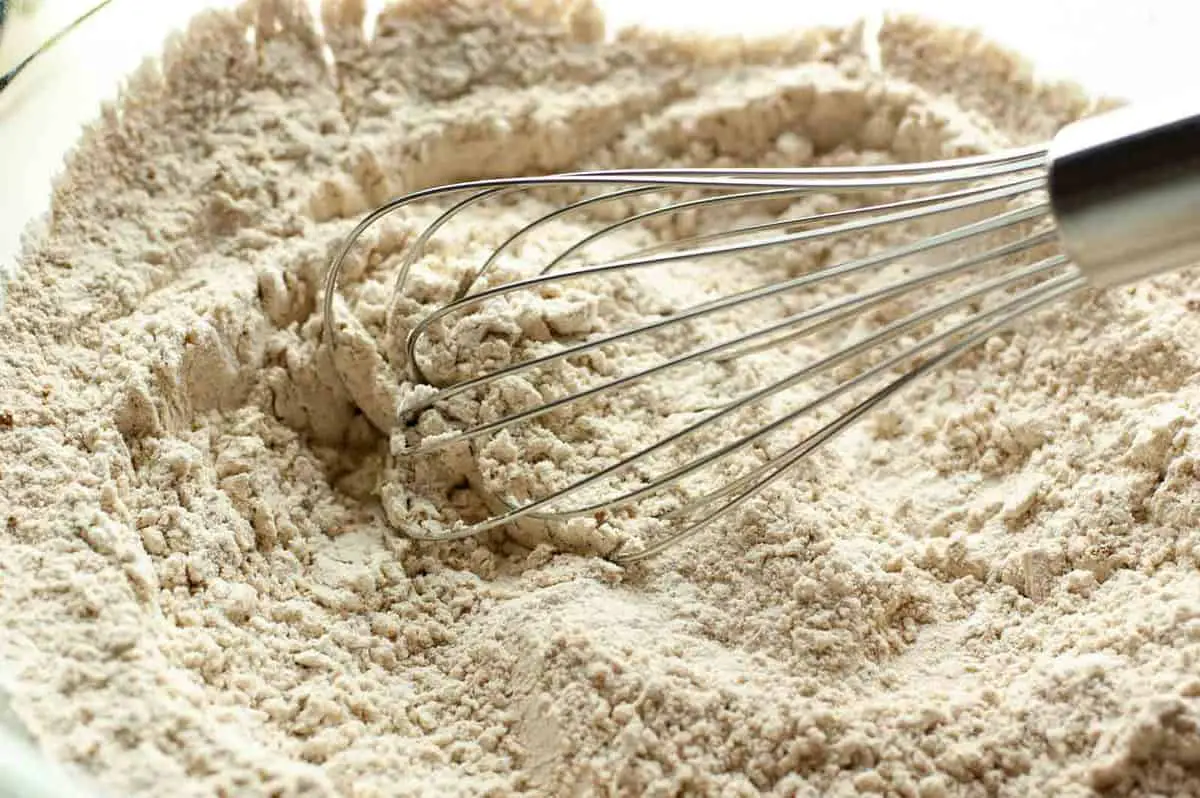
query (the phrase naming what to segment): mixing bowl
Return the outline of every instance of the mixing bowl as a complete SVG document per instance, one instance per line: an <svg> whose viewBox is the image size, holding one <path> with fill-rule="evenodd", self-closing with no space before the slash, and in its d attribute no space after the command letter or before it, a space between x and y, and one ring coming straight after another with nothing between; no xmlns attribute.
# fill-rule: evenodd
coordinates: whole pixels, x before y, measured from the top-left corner
<svg viewBox="0 0 1200 798"><path fill-rule="evenodd" d="M613 28L629 25L746 34L778 33L783 28L877 19L883 12L904 11L983 30L987 36L1025 53L1046 77L1065 77L1081 81L1094 92L1139 100L1188 92L1200 60L1191 38L1199 11L1176 0L1149 0L1126 4L1103 3L1098 0L1063 0L1055 4L1025 0L972 4L943 0L906 0L894 3L865 0L842 0L835 4L782 4L775 0L740 0L736 3L696 3L691 0L604 0L600 2ZM42 59L0 96L0 282L12 270L23 230L46 211L53 175L84 124L97 113L99 102L114 96L124 75L160 49L163 38L199 9L232 5L226 0L178 0L169 4L121 0ZM86 798L87 792L62 770L40 757L8 707L2 679L11 640L0 648L0 798ZM35 11L9 16L0 45L0 67L10 65L42 38L85 9L91 0L44 0Z"/></svg>

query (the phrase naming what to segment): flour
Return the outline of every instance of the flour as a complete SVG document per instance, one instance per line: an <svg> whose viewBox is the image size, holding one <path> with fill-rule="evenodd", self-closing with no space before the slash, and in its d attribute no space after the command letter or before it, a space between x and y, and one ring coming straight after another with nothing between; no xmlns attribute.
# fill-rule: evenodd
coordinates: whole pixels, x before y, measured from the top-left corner
<svg viewBox="0 0 1200 798"><path fill-rule="evenodd" d="M530 794L1025 795L1199 795L1200 616L1196 274L1188 271L1065 304L989 341L826 448L725 525L628 572L595 557L646 531L638 516L558 527L533 524L448 544L419 543L397 532L437 531L487 514L488 490L532 496L642 445L647 424L686 422L696 391L652 387L481 445L408 460L406 446L528 402L524 389L489 394L398 427L395 413L410 397L401 340L416 319L451 295L465 269L551 196L480 214L430 248L402 297L391 291L404 248L438 210L428 206L385 221L353 255L339 307L343 342L336 363L321 341L320 282L329 255L366 209L402 191L464 178L601 167L834 163L939 158L1038 141L1096 106L1070 86L1037 84L1016 58L975 37L899 17L879 32L880 72L864 54L862 30L821 30L752 42L627 32L609 40L591 4L410 1L385 13L368 41L359 2L327 3L319 26L286 1L200 17L86 134L56 187L52 216L30 241L0 322L0 518L0 653L10 711L52 756L85 769L117 794L328 796ZM805 256L781 254L711 273L712 284L661 276L580 285L457 318L453 336L432 330L422 364L441 381L522 358L562 337L606 330L704 297L737 272L762 282L811 267ZM565 222L496 267L499 282L578 233ZM581 386L651 354L631 343L616 364L599 356L559 374ZM740 329L737 314L665 341L681 348ZM788 368L767 352L723 390ZM686 386L719 399L722 385L701 369ZM833 263L878 240L841 243L825 255ZM632 230L611 242L622 249L647 244ZM550 446L537 468L527 467L537 441Z"/></svg>

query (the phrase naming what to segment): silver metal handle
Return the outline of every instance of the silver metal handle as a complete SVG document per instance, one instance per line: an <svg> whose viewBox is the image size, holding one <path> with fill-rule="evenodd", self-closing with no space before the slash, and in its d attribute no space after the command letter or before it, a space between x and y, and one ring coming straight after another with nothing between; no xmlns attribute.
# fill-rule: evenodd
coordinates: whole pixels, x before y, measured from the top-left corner
<svg viewBox="0 0 1200 798"><path fill-rule="evenodd" d="M1066 252L1094 286L1109 286L1200 263L1200 111L1200 102L1193 102L1186 111L1154 106L1128 106L1065 126L1051 142L1048 152L1049 194L1061 241Z"/></svg>

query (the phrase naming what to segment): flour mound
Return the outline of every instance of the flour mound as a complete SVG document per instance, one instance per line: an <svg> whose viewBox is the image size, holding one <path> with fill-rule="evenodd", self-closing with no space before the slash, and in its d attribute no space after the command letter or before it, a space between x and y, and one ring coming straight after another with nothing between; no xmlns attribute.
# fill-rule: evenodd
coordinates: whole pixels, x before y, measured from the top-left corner
<svg viewBox="0 0 1200 798"><path fill-rule="evenodd" d="M461 179L626 166L852 163L938 158L1039 141L1097 106L1070 86L1037 84L1020 61L977 37L898 17L878 32L879 62L865 56L861 28L807 31L758 42L636 32L609 36L589 3L409 0L385 11L368 39L360 2L329 1L318 26L296 2L260 2L199 17L86 133L56 186L51 219L25 252L0 321L0 605L5 710L57 759L85 768L116 795L336 796L528 794L699 795L1181 795L1198 793L1200 618L1196 273L1182 272L1042 312L907 393L746 506L738 519L627 573L594 556L643 533L638 511L605 523L527 524L444 545L416 540L492 514L497 497L535 495L645 443L645 430L723 385L701 369L687 391L653 388L463 448L407 459L406 446L526 401L552 381L498 390L400 427L395 414L413 396L402 338L521 217L563 199L533 195L479 215L429 248L401 297L392 290L404 250L443 206L418 207L385 220L354 253L338 303L342 345L335 358L322 340L320 283L330 254L368 208L405 191ZM703 279L587 283L463 315L421 350L431 376L445 382L695 300L737 278L767 280L815 265L807 252L728 264ZM576 233L564 226L498 266L497 281L518 274ZM578 362L559 375L585 383L652 354L632 343L618 360ZM725 386L784 372L791 364L766 356ZM689 331L687 344L738 330L737 317ZM870 239L825 253L833 263L884 241Z"/></svg>

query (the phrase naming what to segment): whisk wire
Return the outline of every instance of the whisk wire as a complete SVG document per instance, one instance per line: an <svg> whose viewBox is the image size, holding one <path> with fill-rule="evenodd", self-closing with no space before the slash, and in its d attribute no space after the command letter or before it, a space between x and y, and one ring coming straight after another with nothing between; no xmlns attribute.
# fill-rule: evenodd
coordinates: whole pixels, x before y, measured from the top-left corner
<svg viewBox="0 0 1200 798"><path fill-rule="evenodd" d="M892 263L919 252L959 242L1045 216L1049 206L1039 204L1013 210L936 235L926 240L913 242L782 282L750 289L686 309L655 321L578 344L440 389L438 393L408 408L406 414L408 419L438 403L505 377L518 375L562 359L718 312ZM609 262L556 276L545 275L513 281L447 305L425 317L408 334L407 354L412 364L417 360L416 343L432 323L464 307L520 290L526 290L554 281L617 271L644 264L645 258ZM450 438L435 438L408 452L414 455L494 431L498 425L529 420L580 399L591 397L601 391L624 386L640 376L632 375L548 403L538 408L503 421L479 426ZM654 367L643 376L729 348L727 342L711 351L690 354ZM784 237L788 243L814 240L834 233L816 229ZM849 233L882 224L876 219L841 225ZM891 222L907 221L925 214L924 210L888 215ZM940 206L942 212L960 208L970 199L953 201ZM723 248L722 254L746 251L742 248ZM1013 196L1015 189L1008 189L997 197ZM663 256L664 260L652 259L658 265L672 256Z"/></svg>
<svg viewBox="0 0 1200 798"><path fill-rule="evenodd" d="M739 227L733 231L720 231L669 241L639 250L635 254L640 257L658 252L712 241L816 224L827 224L838 220L909 208L923 207L939 202L969 197L980 198L994 190L997 186L984 186L940 194L782 219ZM647 222L656 217L732 202L762 201L809 194L807 189L771 189L766 190L700 198L671 204L637 214L607 226L581 239L556 257L541 271L542 275L551 272L572 255L589 245L624 228ZM499 247L489 259L490 263L519 236L524 235L552 217L548 214L524 228ZM1026 180L1009 183L1004 187L1015 188L1023 186L1031 190L1039 186L1041 181ZM593 199L618 198L618 192Z"/></svg>
<svg viewBox="0 0 1200 798"><path fill-rule="evenodd" d="M1008 303L974 320L978 322L996 313L997 317L940 354L893 381L794 446L761 470L770 472L746 488L743 480L730 483L709 496L692 503L688 508L693 512L732 493L737 493L736 497L707 515L690 523L684 529L668 535L633 552L623 553L619 550L611 557L620 564L627 565L655 556L703 531L753 498L820 446L855 423L864 415L918 379L952 361L985 340L1026 315L1082 289L1086 284L1086 279L1077 273L1055 279L1024 292ZM942 335L948 337L962 330L952 330Z"/></svg>
<svg viewBox="0 0 1200 798"><path fill-rule="evenodd" d="M324 283L324 331L331 347L338 347L335 303L345 262L354 246L366 231L401 209L420 202L469 192L471 196L441 214L418 238L403 257L397 277L397 290L403 290L412 268L430 239L445 223L471 205L510 190L569 185L582 186L617 186L641 183L646 189L681 188L736 188L828 190L872 190L965 182L1044 168L1047 149L1038 145L995 155L976 156L917 164L886 164L828 169L809 167L786 169L651 169L578 172L546 176L483 179L416 190L389 201L369 212L346 236L332 257Z"/></svg>
<svg viewBox="0 0 1200 798"><path fill-rule="evenodd" d="M1013 198L1031 190L1036 184L1029 182L1002 187L978 196L959 197L930 206L904 210L866 219L840 223L830 227L781 235L752 242L700 248L643 257L626 258L589 266L561 274L543 274L498 285L451 302L427 315L408 332L406 354L410 369L421 382L433 384L420 365L417 350L419 341L433 324L454 313L512 293L527 291L550 283L698 259L739 254L756 249L811 242L820 239L861 232L884 226L906 223L973 207L979 204ZM883 253L794 278L781 283L748 290L706 303L636 329L638 333L678 324L830 279L844 277L855 272L878 267L918 252L968 239L1045 215L1050 206L1040 203L1000 213L995 217L959 227L928 239L893 248ZM480 384L466 381L444 391L412 409L418 411ZM612 337L591 342L584 349L590 349L614 341ZM490 380L513 372L495 372Z"/></svg>

